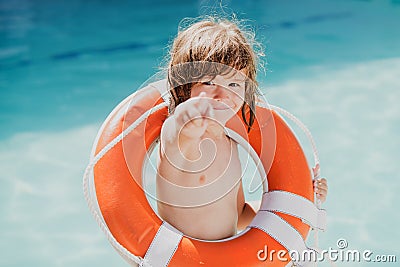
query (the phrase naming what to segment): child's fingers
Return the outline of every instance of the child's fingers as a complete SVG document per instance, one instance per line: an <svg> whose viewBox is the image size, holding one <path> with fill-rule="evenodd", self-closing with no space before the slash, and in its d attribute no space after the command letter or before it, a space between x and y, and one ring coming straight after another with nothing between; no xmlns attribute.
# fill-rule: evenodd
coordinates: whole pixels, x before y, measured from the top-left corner
<svg viewBox="0 0 400 267"><path fill-rule="evenodd" d="M192 118L196 118L197 119L193 120L194 124L199 127L203 127L207 124L207 120L203 120L206 118L210 118L212 114L210 112L210 107L209 99L205 97L207 95L203 92L201 93L200 93L199 97L193 98L194 102L192 103L190 107Z"/></svg>
<svg viewBox="0 0 400 267"><path fill-rule="evenodd" d="M206 123L198 109L191 107L186 111L184 117L183 115L184 120L183 125L193 125L197 127L203 127Z"/></svg>
<svg viewBox="0 0 400 267"><path fill-rule="evenodd" d="M201 114L195 106L196 105L195 103L196 101L192 99L189 99L189 100L177 106L177 107L174 114L179 122L184 123L188 122L191 118L200 117L201 117Z"/></svg>
<svg viewBox="0 0 400 267"><path fill-rule="evenodd" d="M325 190L328 190L328 186L326 182L326 180L321 182L318 184L319 187Z"/></svg>
<svg viewBox="0 0 400 267"><path fill-rule="evenodd" d="M322 188L316 188L315 191L316 193L321 195L326 196L327 194L327 190Z"/></svg>
<svg viewBox="0 0 400 267"><path fill-rule="evenodd" d="M328 190L327 180L324 178L320 179L318 179L314 181L314 189L316 193L316 197L322 201L323 202L325 201L327 196Z"/></svg>
<svg viewBox="0 0 400 267"><path fill-rule="evenodd" d="M314 186L315 188L319 188L327 190L328 189L327 180L324 178L320 179L314 180Z"/></svg>
<svg viewBox="0 0 400 267"><path fill-rule="evenodd" d="M176 117L176 121L178 125L178 127L182 127L186 124L191 120L191 116L190 115L186 109L182 109L178 114L178 111L175 115Z"/></svg>
<svg viewBox="0 0 400 267"><path fill-rule="evenodd" d="M206 118L213 118L213 111L212 107L210 103L210 99L206 97L206 93L201 92L199 96L192 98L185 102L179 105L178 106L175 111L176 119L177 122L180 127L190 123L198 127L203 127L207 126Z"/></svg>
<svg viewBox="0 0 400 267"><path fill-rule="evenodd" d="M327 179L325 178L321 178L317 180L320 180L318 181L324 184L327 184Z"/></svg>
<svg viewBox="0 0 400 267"><path fill-rule="evenodd" d="M189 107L186 111L187 114L190 120L191 119L201 118L201 112L196 108L192 106L193 107Z"/></svg>
<svg viewBox="0 0 400 267"><path fill-rule="evenodd" d="M203 116L206 118L214 118L214 111L212 105L209 103L207 103L207 107L205 108Z"/></svg>
<svg viewBox="0 0 400 267"><path fill-rule="evenodd" d="M178 121L181 125L185 125L190 119L190 118L186 111L184 113L183 111L180 115L179 117L178 115Z"/></svg>
<svg viewBox="0 0 400 267"><path fill-rule="evenodd" d="M202 116L206 118L212 118L214 114L213 115L213 110L210 101L210 99L205 96L207 95L203 92L202 91L199 95L198 100L198 108Z"/></svg>
<svg viewBox="0 0 400 267"><path fill-rule="evenodd" d="M316 195L317 198L321 200L321 202L324 202L326 199L327 195L327 191L323 189L322 190L320 189L315 189Z"/></svg>

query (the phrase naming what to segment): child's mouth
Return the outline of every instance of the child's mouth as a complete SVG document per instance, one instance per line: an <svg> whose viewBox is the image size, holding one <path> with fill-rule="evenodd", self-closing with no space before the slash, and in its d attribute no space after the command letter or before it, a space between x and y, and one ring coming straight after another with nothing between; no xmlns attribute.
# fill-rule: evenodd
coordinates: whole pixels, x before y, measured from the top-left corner
<svg viewBox="0 0 400 267"><path fill-rule="evenodd" d="M213 109L216 110L225 110L232 109L233 107L233 105L229 105L228 103L225 103L221 101L216 101L216 102L212 104Z"/></svg>
<svg viewBox="0 0 400 267"><path fill-rule="evenodd" d="M230 109L230 107L225 105L221 106L223 105L219 106L213 106L213 109L216 110L225 110Z"/></svg>

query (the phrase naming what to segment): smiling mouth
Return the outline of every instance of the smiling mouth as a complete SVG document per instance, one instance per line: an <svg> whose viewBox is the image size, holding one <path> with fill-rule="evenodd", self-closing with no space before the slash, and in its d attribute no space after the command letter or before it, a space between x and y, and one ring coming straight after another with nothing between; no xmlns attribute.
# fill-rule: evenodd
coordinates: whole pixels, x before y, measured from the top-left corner
<svg viewBox="0 0 400 267"><path fill-rule="evenodd" d="M231 109L233 108L228 105L220 102L218 104L214 105L213 104L213 109L216 110L226 110Z"/></svg>

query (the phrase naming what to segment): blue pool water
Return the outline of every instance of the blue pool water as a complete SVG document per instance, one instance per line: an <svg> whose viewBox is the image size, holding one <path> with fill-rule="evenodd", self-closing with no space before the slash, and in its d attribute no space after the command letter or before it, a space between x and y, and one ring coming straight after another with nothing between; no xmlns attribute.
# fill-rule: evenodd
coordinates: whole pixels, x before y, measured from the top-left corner
<svg viewBox="0 0 400 267"><path fill-rule="evenodd" d="M83 197L81 181L96 132L107 115L120 101L133 92L162 66L168 43L173 39L180 19L206 14L219 6L210 1L54 1L0 0L0 227L0 266L123 266L127 265L109 245L90 214ZM225 12L233 11L253 26L259 39L265 47L267 72L259 74L260 85L269 102L288 109L307 124L315 137L320 153L322 172L329 180L330 191L327 203L329 229L320 236L322 248L336 247L338 238L346 238L351 249L372 250L375 254L393 254L400 258L398 225L400 218L396 204L400 202L399 156L400 146L400 77L400 1L391 0L360 1L340 0L267 1L222 1ZM350 262L337 265L360 266L367 264Z"/></svg>

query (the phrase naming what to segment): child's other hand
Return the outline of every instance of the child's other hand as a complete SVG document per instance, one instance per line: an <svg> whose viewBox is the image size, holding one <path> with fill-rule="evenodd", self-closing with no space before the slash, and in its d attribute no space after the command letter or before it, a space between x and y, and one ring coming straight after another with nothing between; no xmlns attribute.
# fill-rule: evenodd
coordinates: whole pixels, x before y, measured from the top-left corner
<svg viewBox="0 0 400 267"><path fill-rule="evenodd" d="M314 180L314 189L316 193L317 198L321 200L321 202L324 202L326 200L328 188L327 181L325 178L321 178L321 179Z"/></svg>
<svg viewBox="0 0 400 267"><path fill-rule="evenodd" d="M317 198L321 200L321 202L324 202L326 200L328 189L327 181L325 178L322 178L318 179L314 179L314 183L313 181L314 190L316 193ZM319 165L318 163L314 169L313 167L313 171L314 177L315 178L319 176Z"/></svg>
<svg viewBox="0 0 400 267"><path fill-rule="evenodd" d="M208 98L205 97L206 94L203 91L198 97L194 97L180 104L176 109L174 115L176 123L176 131L178 131L178 134L183 134L186 136L193 138L198 138L202 136L206 130L208 125L208 120L214 117L213 110Z"/></svg>

